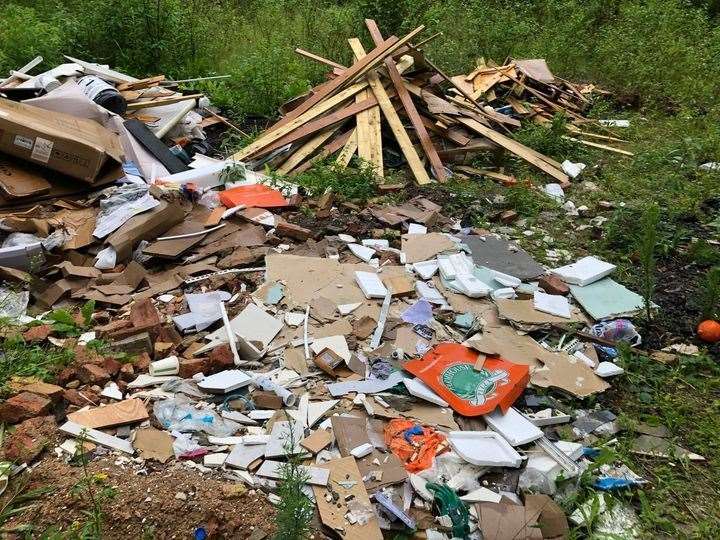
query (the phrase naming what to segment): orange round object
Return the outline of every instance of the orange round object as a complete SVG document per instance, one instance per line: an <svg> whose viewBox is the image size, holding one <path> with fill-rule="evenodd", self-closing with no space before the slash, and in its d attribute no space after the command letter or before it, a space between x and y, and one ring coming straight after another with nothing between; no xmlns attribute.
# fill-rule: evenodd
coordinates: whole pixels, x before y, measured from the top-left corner
<svg viewBox="0 0 720 540"><path fill-rule="evenodd" d="M713 320L705 320L698 325L697 332L699 338L706 342L713 343L720 341L720 322Z"/></svg>

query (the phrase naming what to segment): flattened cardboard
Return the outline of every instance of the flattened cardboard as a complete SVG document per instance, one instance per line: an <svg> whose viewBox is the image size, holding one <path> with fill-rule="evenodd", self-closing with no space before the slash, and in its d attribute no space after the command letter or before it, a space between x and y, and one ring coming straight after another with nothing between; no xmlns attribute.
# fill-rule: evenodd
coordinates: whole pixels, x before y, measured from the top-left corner
<svg viewBox="0 0 720 540"><path fill-rule="evenodd" d="M331 434L327 430L321 429L317 429L312 434L300 441L300 445L314 454L316 454L328 446L332 442L333 438Z"/></svg>
<svg viewBox="0 0 720 540"><path fill-rule="evenodd" d="M134 216L108 237L106 242L116 250L118 261L123 261L130 257L133 248L142 240L153 240L180 222L185 218L185 211L177 204L170 204L162 200L159 205L148 211Z"/></svg>
<svg viewBox="0 0 720 540"><path fill-rule="evenodd" d="M515 323L531 325L566 324L572 322L586 322L580 311L575 307L571 307L571 318L560 317L541 312L534 309L533 300L496 299L495 302L498 308L499 317Z"/></svg>
<svg viewBox="0 0 720 540"><path fill-rule="evenodd" d="M533 385L545 388L550 387L564 390L578 397L584 397L604 391L610 387L608 383L596 375L586 363L579 359L566 353L548 353L542 359L545 366L534 371L531 380Z"/></svg>
<svg viewBox="0 0 720 540"><path fill-rule="evenodd" d="M9 199L20 199L45 194L49 192L51 188L51 184L40 175L35 173L28 167L9 159L4 155L0 154L0 188Z"/></svg>
<svg viewBox="0 0 720 540"><path fill-rule="evenodd" d="M142 400L138 399L128 399L112 404L83 411L79 411L67 415L68 420L80 425L90 428L102 428L140 422L148 419L148 413Z"/></svg>
<svg viewBox="0 0 720 540"><path fill-rule="evenodd" d="M158 241L153 242L143 249L143 253L153 256L173 259L178 257L191 248L202 241L205 235L200 234L192 237ZM204 225L200 223L192 221L185 221L173 227L164 233L163 236L175 236L199 232L204 230Z"/></svg>
<svg viewBox="0 0 720 540"><path fill-rule="evenodd" d="M93 184L107 164L123 162L123 151L117 136L96 122L74 116L0 98L0 151L27 161Z"/></svg>
<svg viewBox="0 0 720 540"><path fill-rule="evenodd" d="M174 456L173 445L173 438L169 433L151 427L137 430L135 434L135 438L133 442L135 449L139 451L141 457L146 460L150 459L155 460L161 463L165 463Z"/></svg>
<svg viewBox="0 0 720 540"><path fill-rule="evenodd" d="M410 264L418 262L425 261L434 257L440 252L451 250L456 248L456 244L445 235L441 233L430 233L425 235L413 234L406 234L402 236L401 245L401 251L405 253L406 257L406 262Z"/></svg>
<svg viewBox="0 0 720 540"><path fill-rule="evenodd" d="M327 502L328 488L318 486L312 486L322 523L330 529L337 531L344 531L342 538L349 540L382 540L383 536L367 492L364 486L361 474L353 457L346 457L334 460L318 466L330 470L329 486L340 495L337 502ZM363 525L359 522L352 524L346 520L345 515L354 507L367 511L371 517Z"/></svg>
<svg viewBox="0 0 720 540"><path fill-rule="evenodd" d="M524 506L501 502L500 504L483 502L477 505L478 513L480 517L480 524L484 540L504 540L511 539L542 540L543 536L540 529L537 525L537 515L532 515Z"/></svg>

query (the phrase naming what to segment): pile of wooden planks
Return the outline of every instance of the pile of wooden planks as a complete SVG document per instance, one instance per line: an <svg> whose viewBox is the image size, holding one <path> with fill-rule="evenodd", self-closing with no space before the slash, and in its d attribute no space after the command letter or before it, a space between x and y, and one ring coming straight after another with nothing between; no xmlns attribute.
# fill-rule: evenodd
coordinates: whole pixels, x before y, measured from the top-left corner
<svg viewBox="0 0 720 540"><path fill-rule="evenodd" d="M591 86L581 87L556 77L550 72L544 60L508 60L502 65L481 60L473 71L466 75L448 76L422 53L421 45L431 38L414 45L410 42L425 28L419 27L402 38L383 36L375 21L367 19L366 24L375 47L368 52L357 37L348 40L355 62L347 67L308 51L297 49L298 54L329 67L328 80L286 106L284 116L251 144L232 157L250 163L251 168L269 166L280 174L291 175L304 171L320 160L332 158L341 167L346 167L355 154L371 167L377 177L384 177L384 156L401 153L417 183L421 185L436 180L442 182L451 174L447 165L476 151L507 150L566 186L570 179L558 162L514 140L511 133L520 127L523 119L544 123L560 112L566 115L571 140L623 153L628 152L583 139L587 137L618 142L623 140L590 131L601 127L581 115L590 103Z"/></svg>

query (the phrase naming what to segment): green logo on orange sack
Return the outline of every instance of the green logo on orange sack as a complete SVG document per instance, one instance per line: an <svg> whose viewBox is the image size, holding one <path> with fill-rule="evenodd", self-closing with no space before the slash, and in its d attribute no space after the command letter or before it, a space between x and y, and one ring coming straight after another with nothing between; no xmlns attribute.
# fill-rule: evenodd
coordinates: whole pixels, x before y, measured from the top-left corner
<svg viewBox="0 0 720 540"><path fill-rule="evenodd" d="M475 370L473 365L464 363L451 366L444 370L441 377L441 381L452 393L476 406L484 404L488 400L494 398L496 389L501 386L509 383L509 373L503 369L491 370L483 369L479 371Z"/></svg>

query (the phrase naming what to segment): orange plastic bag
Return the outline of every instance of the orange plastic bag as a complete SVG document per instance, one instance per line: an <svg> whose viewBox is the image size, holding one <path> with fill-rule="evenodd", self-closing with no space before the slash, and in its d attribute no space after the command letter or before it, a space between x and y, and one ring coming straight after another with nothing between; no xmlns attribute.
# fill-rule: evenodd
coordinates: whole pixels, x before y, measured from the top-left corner
<svg viewBox="0 0 720 540"><path fill-rule="evenodd" d="M455 411L464 416L475 416L491 413L499 405L504 414L522 393L529 381L529 366L514 364L501 358L487 357L481 370L474 369L479 354L464 346L454 343L440 343L420 359L412 360L405 363L403 368L418 377L448 403Z"/></svg>
<svg viewBox="0 0 720 540"><path fill-rule="evenodd" d="M288 202L279 191L261 184L252 185L240 186L223 191L219 193L220 202L225 206L229 208L241 205L248 207L271 208L290 206Z"/></svg>
<svg viewBox="0 0 720 540"><path fill-rule="evenodd" d="M435 456L449 450L449 446L445 435L430 427L420 425L406 419L394 419L389 422L384 431L385 443L390 449L403 463L408 472L416 473L431 467Z"/></svg>

